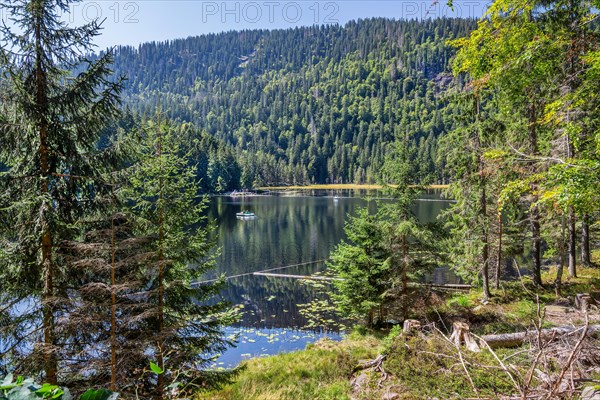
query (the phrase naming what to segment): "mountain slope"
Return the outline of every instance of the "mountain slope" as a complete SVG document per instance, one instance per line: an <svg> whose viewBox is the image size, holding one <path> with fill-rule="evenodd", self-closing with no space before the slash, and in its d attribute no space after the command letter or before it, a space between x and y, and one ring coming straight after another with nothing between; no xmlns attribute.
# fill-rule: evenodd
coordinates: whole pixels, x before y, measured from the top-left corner
<svg viewBox="0 0 600 400"><path fill-rule="evenodd" d="M351 22L343 26L320 26L271 31L261 30L222 33L158 43L147 43L136 48L122 47L117 50L114 72L129 77L124 99L131 109L151 116L158 102L179 123L191 123L226 145L230 164L232 155L236 162L237 173L229 173L222 188L283 183L321 183L372 182L394 140L403 140L410 148L416 175L423 180L440 181L444 179L442 166L436 164L437 137L452 127L452 111L442 99L444 90L452 80L449 74L449 62L455 51L445 43L449 39L464 36L475 26L475 21L460 19L440 19L424 21L396 21L378 18ZM210 162L213 173L218 175L225 161L214 157Z"/></svg>

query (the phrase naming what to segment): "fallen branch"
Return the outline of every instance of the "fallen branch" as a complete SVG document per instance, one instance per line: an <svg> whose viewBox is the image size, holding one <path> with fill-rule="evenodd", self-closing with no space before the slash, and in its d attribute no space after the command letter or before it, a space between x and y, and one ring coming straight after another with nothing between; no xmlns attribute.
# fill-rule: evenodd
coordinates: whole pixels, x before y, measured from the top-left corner
<svg viewBox="0 0 600 400"><path fill-rule="evenodd" d="M554 395L558 389L567 371L571 368L572 364L580 350L585 338L591 327L589 325L589 319L587 313L585 315L586 319L586 323L584 327L580 337L578 341L571 352L567 361L558 378L552 388L548 398L549 399L553 398Z"/></svg>
<svg viewBox="0 0 600 400"><path fill-rule="evenodd" d="M365 361L358 365L354 368L353 373L355 373L361 370L363 370L373 368L375 369L380 367L386 357L386 355L378 355L375 359L371 360Z"/></svg>
<svg viewBox="0 0 600 400"><path fill-rule="evenodd" d="M543 329L540 331L534 330L530 330L523 332L488 335L482 336L482 339L492 348L501 348L516 347L522 345L525 341L537 338L540 334L540 338L544 340L552 338L552 336L567 335L579 331L583 327L564 326L559 327ZM587 336L595 336L600 334L600 325L590 325L586 332Z"/></svg>

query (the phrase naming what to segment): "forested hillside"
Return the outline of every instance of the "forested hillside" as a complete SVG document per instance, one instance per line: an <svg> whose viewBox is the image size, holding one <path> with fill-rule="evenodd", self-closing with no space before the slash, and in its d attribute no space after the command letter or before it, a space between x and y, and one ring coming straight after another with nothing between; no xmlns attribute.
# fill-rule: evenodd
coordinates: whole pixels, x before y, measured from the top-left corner
<svg viewBox="0 0 600 400"><path fill-rule="evenodd" d="M475 21L459 19L439 19L428 21L394 21L380 18L351 22L344 26L320 26L271 31L261 30L222 33L158 43L145 43L136 48L124 47L117 49L114 67L115 74L126 76L125 102L135 112L152 116L158 101L175 122L186 125L187 139L205 174L205 188L219 191L242 187L277 184L373 182L391 143L395 139L407 141L420 182L445 182L443 166L436 163L439 136L453 127L453 108L445 100L444 91L452 82L449 64L455 50L447 44L447 40L466 36L475 25ZM206 152L206 147L197 143L209 140L213 145L213 151Z"/></svg>

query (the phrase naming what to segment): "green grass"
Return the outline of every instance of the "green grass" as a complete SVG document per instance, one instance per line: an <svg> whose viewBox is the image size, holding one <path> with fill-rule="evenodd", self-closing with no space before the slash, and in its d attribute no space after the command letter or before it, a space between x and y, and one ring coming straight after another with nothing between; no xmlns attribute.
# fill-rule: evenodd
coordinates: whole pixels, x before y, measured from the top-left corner
<svg viewBox="0 0 600 400"><path fill-rule="evenodd" d="M362 337L354 335L339 343L320 343L301 351L248 361L236 382L220 390L200 395L195 400L284 400L291 399L320 400L342 400L351 398L352 390L350 382L354 368L360 360L372 359L382 352L388 355L383 367L390 374L383 387L377 385L381 375L368 371L369 381L357 398L364 400L379 399L388 390L397 393L401 399L424 399L434 397L448 399L476 397L463 370L454 347L439 336L421 337L405 337L393 332L381 341L372 336ZM463 352L471 376L481 395L494 397L498 393L510 393L514 389L508 377L497 367L497 363L489 352L484 351L480 353ZM519 365L527 353L511 359ZM502 357L505 353L501 350L497 353Z"/></svg>
<svg viewBox="0 0 600 400"><path fill-rule="evenodd" d="M447 303L448 307L459 307L466 308L473 307L474 303L471 297L469 296L464 294L460 294L453 297L448 300Z"/></svg>
<svg viewBox="0 0 600 400"><path fill-rule="evenodd" d="M262 358L253 359L245 362L245 368L237 378L235 383L226 386L222 390L199 395L196 400L204 399L259 400L300 399L311 400L315 399L332 400L349 399L350 386L349 379L353 369L360 359L370 359L377 355L379 341L371 337L355 338L338 343L328 341L309 346L306 350Z"/></svg>

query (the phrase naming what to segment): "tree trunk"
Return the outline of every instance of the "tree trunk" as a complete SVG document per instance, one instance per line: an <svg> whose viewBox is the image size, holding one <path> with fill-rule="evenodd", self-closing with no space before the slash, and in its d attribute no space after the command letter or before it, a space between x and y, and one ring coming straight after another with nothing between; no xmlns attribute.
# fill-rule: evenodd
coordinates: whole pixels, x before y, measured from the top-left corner
<svg viewBox="0 0 600 400"><path fill-rule="evenodd" d="M569 275L572 277L577 277L576 266L576 251L577 247L576 242L576 219L574 211L571 207L569 211L568 222L568 261Z"/></svg>
<svg viewBox="0 0 600 400"><path fill-rule="evenodd" d="M499 226L498 235L498 248L496 264L497 263L495 274L495 290L499 290L500 278L501 273L502 253L503 228L502 216L499 212L498 219L498 228Z"/></svg>
<svg viewBox="0 0 600 400"><path fill-rule="evenodd" d="M114 211L111 220L111 381L110 385L111 391L115 392L117 391L116 378L117 374L116 367L117 363L116 350L117 348L116 339L116 268L115 264L116 252L115 217ZM111 187L113 206L114 204L114 186Z"/></svg>
<svg viewBox="0 0 600 400"><path fill-rule="evenodd" d="M53 298L54 294L54 268L52 256L53 250L53 240L49 214L53 206L48 198L50 179L47 114L48 116L48 102L46 90L47 78L43 65L44 53L41 35L43 4L37 2L35 12L36 70L36 105L38 114L40 118L38 127L40 144L39 149L41 182L40 189L42 197L41 224L42 228L41 247L41 263L43 278L42 303L42 317L44 344L43 348L44 358L45 381L51 384L57 384L57 360L54 346L55 326Z"/></svg>
<svg viewBox="0 0 600 400"><path fill-rule="evenodd" d="M406 237L403 235L401 239L402 247L402 290L404 295L406 295L408 283L407 280L407 250Z"/></svg>
<svg viewBox="0 0 600 400"><path fill-rule="evenodd" d="M484 182L481 191L480 201L482 221L482 233L481 238L483 247L482 248L482 255L483 261L481 273L482 273L483 292L484 300L488 300L491 296L489 288L489 248L487 228L485 223L487 215L486 193L485 186Z"/></svg>
<svg viewBox="0 0 600 400"><path fill-rule="evenodd" d="M407 276L408 262L408 252L407 247L406 238L403 234L402 239L402 282L402 289L403 297L402 295L403 301L402 299L403 305L403 319L406 319L408 314L408 301L407 297L408 291L408 280Z"/></svg>
<svg viewBox="0 0 600 400"><path fill-rule="evenodd" d="M530 214L530 221L532 236L532 278L534 285L542 287L541 272L541 231L539 219L539 209L537 205L538 198L535 194L534 196L532 200L532 206ZM536 104L532 98L532 102L529 104L528 131L530 151L533 156L538 155L537 136L537 109ZM538 171L534 160L531 164L531 173L534 174ZM534 195L538 188L536 184L532 184L531 189Z"/></svg>
<svg viewBox="0 0 600 400"><path fill-rule="evenodd" d="M557 272L554 284L555 286L555 290L557 298L562 297L562 277L565 263L565 259L564 255L565 255L564 243L565 233L565 219L564 214L561 218L561 230L560 237L558 245L559 251L559 261L557 269Z"/></svg>
<svg viewBox="0 0 600 400"><path fill-rule="evenodd" d="M480 155L479 166L479 170L481 182L481 190L479 198L479 204L481 215L481 241L482 245L481 252L481 257L483 260L481 267L481 275L483 286L483 296L484 300L489 300L490 296L490 279L489 275L490 261L490 249L488 239L488 233L486 224L487 216L487 204L484 173L483 166L483 161Z"/></svg>
<svg viewBox="0 0 600 400"><path fill-rule="evenodd" d="M513 333L486 335L481 338L492 348L501 348L516 347L521 345L528 340L535 340L538 336L538 330L530 330L528 331ZM551 328L541 330L541 338L544 340L552 338L557 336L569 334L580 329L582 327L564 326ZM600 325L590 325L587 332L587 336L597 336L600 332Z"/></svg>
<svg viewBox="0 0 600 400"><path fill-rule="evenodd" d="M581 260L584 267L591 267L590 244L589 219L589 214L585 214L582 220L582 226L581 249Z"/></svg>
<svg viewBox="0 0 600 400"><path fill-rule="evenodd" d="M530 220L532 233L532 259L533 263L532 274L533 283L537 286L542 286L541 273L541 232L539 218L539 210L537 205L534 205L531 210L530 216Z"/></svg>
<svg viewBox="0 0 600 400"><path fill-rule="evenodd" d="M488 300L491 297L489 287L489 248L487 223L487 209L486 182L483 157L481 145L481 139L478 131L476 136L477 144L477 149L479 152L478 160L480 188L480 197L479 201L480 211L481 236L482 248L482 262L481 271L483 287L483 292L484 300ZM480 104L479 99L476 95L474 104L475 110L476 121L479 122L480 112Z"/></svg>

